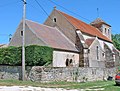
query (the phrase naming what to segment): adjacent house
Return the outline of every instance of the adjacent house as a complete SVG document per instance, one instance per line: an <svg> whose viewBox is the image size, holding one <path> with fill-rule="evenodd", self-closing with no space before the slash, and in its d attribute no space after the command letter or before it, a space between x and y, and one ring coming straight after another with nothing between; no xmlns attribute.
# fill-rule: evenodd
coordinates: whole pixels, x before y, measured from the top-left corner
<svg viewBox="0 0 120 91"><path fill-rule="evenodd" d="M45 24L41 24L28 20L26 20L25 40L25 45L35 45L48 46L54 48L53 57L53 67L65 67L69 66L78 67L100 67L105 68L105 67L109 68L114 67L118 64L115 63L119 63L119 52L114 46L111 39L111 26L102 20L103 19L98 18L94 21L92 23L88 24L69 15L54 8L54 9L50 15L44 23ZM22 22L23 24L22 20L11 40L9 44L9 46L21 46L22 44L22 33L23 35L22 26Z"/></svg>
<svg viewBox="0 0 120 91"><path fill-rule="evenodd" d="M70 63L72 63L72 65L73 65L78 67L79 61L79 52L71 41L60 31L56 28L37 23L29 20L26 20L26 24L25 37L25 45L33 45L48 46L54 48L53 55L53 66L56 67L65 67L71 64ZM12 38L9 44L9 46L22 46L22 40L23 32L22 27L23 23L21 20L21 22ZM66 62L67 59L68 61L68 59L72 61L70 62Z"/></svg>

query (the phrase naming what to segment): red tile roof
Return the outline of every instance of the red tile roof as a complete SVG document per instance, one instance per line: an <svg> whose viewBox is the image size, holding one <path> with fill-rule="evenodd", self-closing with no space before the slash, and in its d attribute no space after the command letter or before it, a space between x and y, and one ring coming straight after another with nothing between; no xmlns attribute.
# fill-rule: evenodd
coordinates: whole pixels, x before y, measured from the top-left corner
<svg viewBox="0 0 120 91"><path fill-rule="evenodd" d="M57 11L65 17L66 17L66 18L75 28L80 30L81 32L94 36L96 36L101 39L105 40L109 42L113 42L105 36L96 28L88 24L87 24L84 22L73 17L58 10Z"/></svg>
<svg viewBox="0 0 120 91"><path fill-rule="evenodd" d="M90 46L93 42L95 39L93 38L88 38L90 39L86 39L85 43L90 47Z"/></svg>
<svg viewBox="0 0 120 91"><path fill-rule="evenodd" d="M101 19L102 18L98 18L89 24L93 25L97 25L96 24L98 25L101 24L105 24L111 27L111 26Z"/></svg>
<svg viewBox="0 0 120 91"><path fill-rule="evenodd" d="M31 30L32 31L34 32L36 36L42 40L45 44L53 48L55 48L60 49L73 51L78 52L78 50L77 50L72 42L59 31L58 29L44 25L40 24L37 23L29 20L26 20L26 23Z"/></svg>

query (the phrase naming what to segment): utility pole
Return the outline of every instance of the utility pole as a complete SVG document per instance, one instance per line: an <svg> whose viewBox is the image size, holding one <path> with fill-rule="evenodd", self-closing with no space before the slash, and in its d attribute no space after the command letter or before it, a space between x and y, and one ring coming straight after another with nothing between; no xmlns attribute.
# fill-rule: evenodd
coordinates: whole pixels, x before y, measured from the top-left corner
<svg viewBox="0 0 120 91"><path fill-rule="evenodd" d="M23 2L23 30L22 43L22 81L26 80L25 79L25 25L26 11L26 0L22 0Z"/></svg>

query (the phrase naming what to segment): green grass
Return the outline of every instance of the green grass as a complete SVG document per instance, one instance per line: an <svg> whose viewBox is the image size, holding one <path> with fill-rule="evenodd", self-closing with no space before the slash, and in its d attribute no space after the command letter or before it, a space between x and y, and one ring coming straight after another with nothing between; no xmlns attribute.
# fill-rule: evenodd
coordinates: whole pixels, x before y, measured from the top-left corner
<svg viewBox="0 0 120 91"><path fill-rule="evenodd" d="M102 81L88 82L84 83L72 82L54 82L44 83L36 82L26 81L12 80L0 80L0 86L15 86L13 85L20 86L29 86L40 87L44 87L49 88L47 87L52 88L58 88L73 89L86 89L86 90L87 91L87 89L93 89L103 88L105 89L101 91L120 91L120 86L115 86L115 82L113 81Z"/></svg>

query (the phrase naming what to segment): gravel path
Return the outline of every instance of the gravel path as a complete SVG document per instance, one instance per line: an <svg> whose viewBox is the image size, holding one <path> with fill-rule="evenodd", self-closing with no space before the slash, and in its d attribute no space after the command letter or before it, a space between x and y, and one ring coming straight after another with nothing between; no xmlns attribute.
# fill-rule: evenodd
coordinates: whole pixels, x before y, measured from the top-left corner
<svg viewBox="0 0 120 91"><path fill-rule="evenodd" d="M0 86L0 91L81 91L79 90L68 90L60 88L46 88L36 87L26 86L28 87L22 86Z"/></svg>
<svg viewBox="0 0 120 91"><path fill-rule="evenodd" d="M108 84L101 86L94 86L89 88L83 89L76 90L78 89L71 90L67 90L62 88L43 88L39 87L25 86L0 86L0 91L103 91L104 90L103 86L107 86ZM97 89L97 87L98 87L98 88Z"/></svg>

